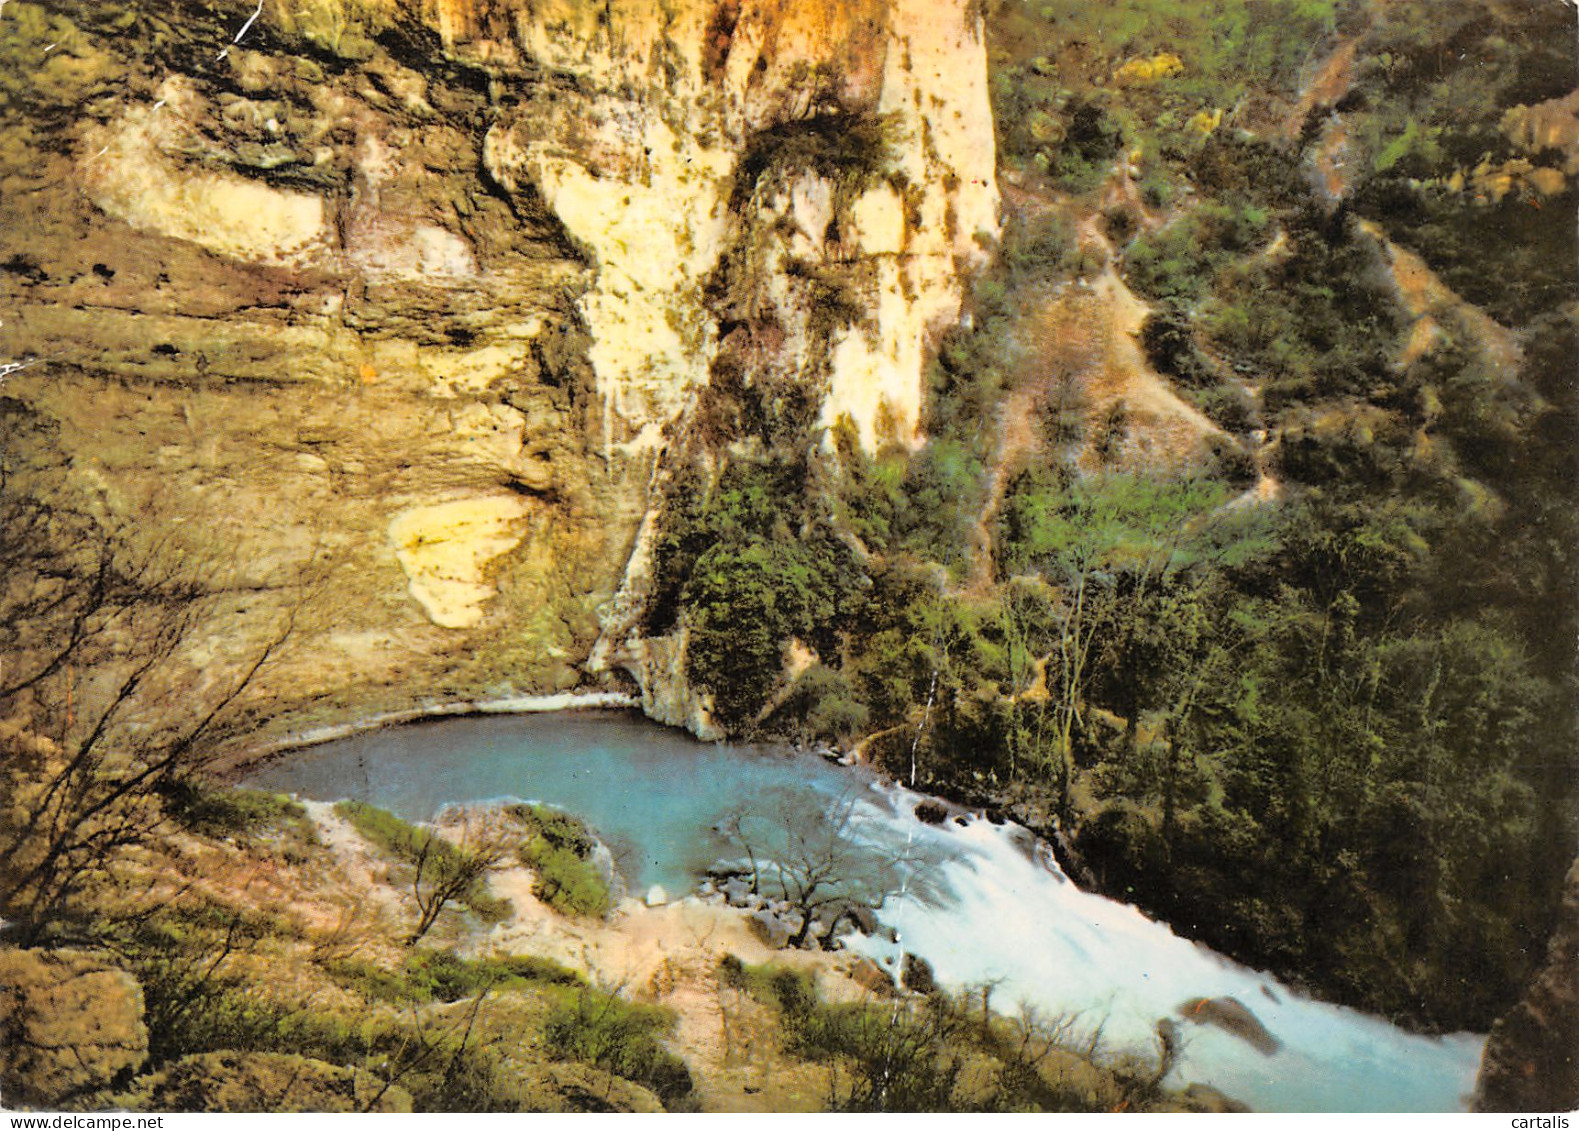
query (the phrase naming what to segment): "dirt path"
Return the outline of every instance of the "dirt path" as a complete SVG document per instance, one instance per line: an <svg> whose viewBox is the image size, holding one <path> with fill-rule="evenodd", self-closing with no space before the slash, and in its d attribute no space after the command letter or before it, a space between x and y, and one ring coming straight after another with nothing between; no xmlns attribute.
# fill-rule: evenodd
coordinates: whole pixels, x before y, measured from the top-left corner
<svg viewBox="0 0 1579 1131"><path fill-rule="evenodd" d="M1102 228L1101 214L1087 213L1077 223L1077 240L1104 258L1103 270L1094 280L1070 282L1050 291L1039 304L1021 315L1015 328L1017 363L995 421L995 443L983 506L972 525L969 568L964 593L984 596L994 584L996 572L991 533L1012 477L1036 459L1052 459L1039 417L1062 388L1069 392L1068 410L1081 412L1086 433L1076 462L1087 471L1105 463L1119 469L1177 470L1203 457L1209 437L1223 435L1219 427L1176 394L1167 380L1149 365L1138 338L1151 308L1130 290L1118 273L1116 253ZM1098 425L1121 404L1125 435L1120 451L1099 456L1092 441ZM1023 190L1010 198L1016 208L1029 211L1053 206Z"/></svg>
<svg viewBox="0 0 1579 1131"><path fill-rule="evenodd" d="M1416 320L1399 363L1406 365L1431 351L1442 337L1442 323L1456 321L1466 332L1469 345L1478 347L1484 359L1498 373L1509 378L1515 377L1522 365L1523 352L1516 335L1450 288L1420 256L1393 243L1380 225L1368 220L1359 221L1360 230L1378 243L1388 263L1395 292L1404 310Z"/></svg>
<svg viewBox="0 0 1579 1131"><path fill-rule="evenodd" d="M1333 107L1348 91L1351 85L1359 38L1356 34L1343 38L1331 54L1319 63L1302 89L1299 97L1283 123L1283 132L1288 139L1298 138L1308 114L1317 107Z"/></svg>

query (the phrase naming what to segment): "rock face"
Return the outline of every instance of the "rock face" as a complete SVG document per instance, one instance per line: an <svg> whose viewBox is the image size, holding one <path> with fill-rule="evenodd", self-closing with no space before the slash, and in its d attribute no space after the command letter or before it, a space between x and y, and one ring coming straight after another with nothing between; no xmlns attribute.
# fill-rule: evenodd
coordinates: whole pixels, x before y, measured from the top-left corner
<svg viewBox="0 0 1579 1131"><path fill-rule="evenodd" d="M108 1087L120 1075L135 1071L146 1060L148 1035L143 1020L143 997L140 985L126 972L109 969L92 956L70 951L10 951L0 951L0 1090L9 1104L52 1106L68 1098Z"/></svg>
<svg viewBox="0 0 1579 1131"><path fill-rule="evenodd" d="M370 1073L292 1054L227 1051L186 1056L156 1073L137 1080L128 1092L113 1097L113 1107L128 1110L188 1112L264 1112L398 1113L412 1111L413 1099L405 1088L387 1083Z"/></svg>
<svg viewBox="0 0 1579 1131"><path fill-rule="evenodd" d="M559 1063L536 1067L523 1075L523 1086L540 1106L533 1109L562 1112L626 1112L659 1113L665 1110L660 1098L647 1088L589 1065L574 1063Z"/></svg>
<svg viewBox="0 0 1579 1131"><path fill-rule="evenodd" d="M1484 1112L1550 1112L1579 1110L1579 859L1567 875L1557 923L1550 941L1547 960L1522 1001L1493 1025L1485 1047L1474 1099L1474 1110Z"/></svg>
<svg viewBox="0 0 1579 1131"><path fill-rule="evenodd" d="M0 392L49 424L76 486L137 555L160 539L187 561L222 562L235 613L203 659L244 657L273 622L295 609L296 643L258 690L323 716L406 702L417 694L565 689L613 667L631 672L653 714L707 733L708 705L684 685L684 641L644 641L636 630L651 560L643 522L663 481L664 453L699 430L690 413L700 387L720 380L801 388L825 426L847 422L863 443L917 440L924 349L958 312L962 280L998 228L981 17L970 0L690 0L589 5L563 0L264 0L257 20L236 4L188 0L179 5L10 2L0 20Z"/></svg>

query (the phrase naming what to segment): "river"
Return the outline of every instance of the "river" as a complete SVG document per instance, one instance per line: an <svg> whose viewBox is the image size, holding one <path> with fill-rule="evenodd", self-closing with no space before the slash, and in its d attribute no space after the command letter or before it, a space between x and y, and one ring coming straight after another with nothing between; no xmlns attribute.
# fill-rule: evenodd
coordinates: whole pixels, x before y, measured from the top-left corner
<svg viewBox="0 0 1579 1131"><path fill-rule="evenodd" d="M995 1008L1032 1008L1044 1016L1078 1015L1081 1028L1101 1027L1105 1048L1152 1052L1157 1020L1173 1017L1184 1049L1168 1083L1205 1082L1261 1111L1464 1111L1485 1038L1473 1034L1423 1037L1362 1013L1312 1000L1275 980L1176 935L1135 908L1079 889L1024 829L976 818L928 825L913 815L919 796L858 771L771 746L709 746L629 712L589 711L526 716L466 717L379 730L297 751L253 773L244 784L320 800L351 798L371 802L412 820L428 819L446 804L510 798L550 803L583 817L609 847L632 892L658 883L672 893L691 890L703 868L730 852L715 826L740 805L781 806L786 795L812 796L825 805L853 798L852 840L882 858L926 860L901 895L891 896L877 916L901 941L857 936L850 945L892 965L900 947L928 959L940 983L951 990L992 984ZM1180 1013L1183 1003L1202 998L1233 998L1257 1018L1277 1044L1275 1051Z"/></svg>

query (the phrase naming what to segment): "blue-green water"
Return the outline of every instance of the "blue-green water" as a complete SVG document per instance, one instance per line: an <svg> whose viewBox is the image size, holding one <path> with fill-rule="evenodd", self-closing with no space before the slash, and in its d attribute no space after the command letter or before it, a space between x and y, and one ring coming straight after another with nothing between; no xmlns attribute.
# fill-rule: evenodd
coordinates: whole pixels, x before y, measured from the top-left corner
<svg viewBox="0 0 1579 1131"><path fill-rule="evenodd" d="M831 797L864 785L863 780L814 756L766 746L706 745L626 711L580 711L517 716L470 717L420 723L371 732L309 748L259 770L248 779L249 786L294 792L317 801L350 798L375 804L409 820L428 820L447 804L504 798L551 803L584 819L610 849L630 890L639 893L654 882L675 893L691 889L700 870L727 854L727 842L712 830L738 804L785 790L816 790Z"/></svg>
<svg viewBox="0 0 1579 1131"><path fill-rule="evenodd" d="M657 882L673 893L687 891L703 868L729 852L715 825L745 804L764 812L793 794L832 808L839 799L857 798L858 818L851 826L861 850L885 861L925 858L925 880L886 902L878 918L898 932L904 949L929 959L942 985L954 989L993 984L998 1007L1032 1006L1042 1014L1078 1014L1086 1027L1101 1025L1109 1046L1151 1051L1158 1020L1170 1017L1183 1028L1183 1051L1170 1082L1206 1082L1259 1109L1289 1111L1457 1111L1472 1088L1483 1038L1469 1034L1427 1039L1358 1012L1310 1000L1273 979L1181 938L1131 907L1078 889L1024 830L980 820L931 826L913 816L917 795L812 757L766 746L707 746L625 711L451 719L382 730L306 749L257 771L246 784L323 800L360 798L414 820L428 819L447 804L510 798L548 802L584 817L609 847L633 892ZM1232 997L1252 1012L1281 1045L1273 1054L1261 1053L1239 1038L1180 1016L1180 1004L1198 997ZM892 966L900 948L881 939L857 937L851 945Z"/></svg>

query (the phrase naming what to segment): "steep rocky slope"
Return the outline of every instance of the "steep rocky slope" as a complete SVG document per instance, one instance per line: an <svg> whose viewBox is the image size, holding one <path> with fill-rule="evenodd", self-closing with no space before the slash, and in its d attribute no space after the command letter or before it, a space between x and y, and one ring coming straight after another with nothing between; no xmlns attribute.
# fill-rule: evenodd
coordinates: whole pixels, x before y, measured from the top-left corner
<svg viewBox="0 0 1579 1131"><path fill-rule="evenodd" d="M1489 1112L1572 1111L1579 1105L1579 860L1568 872L1556 927L1548 945L1547 959L1523 999L1493 1027L1485 1051L1474 1102L1476 1110Z"/></svg>
<svg viewBox="0 0 1579 1131"><path fill-rule="evenodd" d="M966 3L620 3L262 3L238 3L7 5L0 17L5 139L0 159L0 352L11 411L45 418L85 505L115 525L133 556L168 540L236 596L215 651L244 656L272 614L300 606L291 653L259 685L280 706L315 700L331 711L443 694L562 688L586 682L602 606L643 567L625 568L674 424L727 359L752 354L746 381L774 380L799 389L828 423L847 416L866 439L916 436L925 344L957 314L960 282L997 226L980 16ZM629 620L615 618L601 661L645 672ZM46 457L13 449L13 467Z"/></svg>

